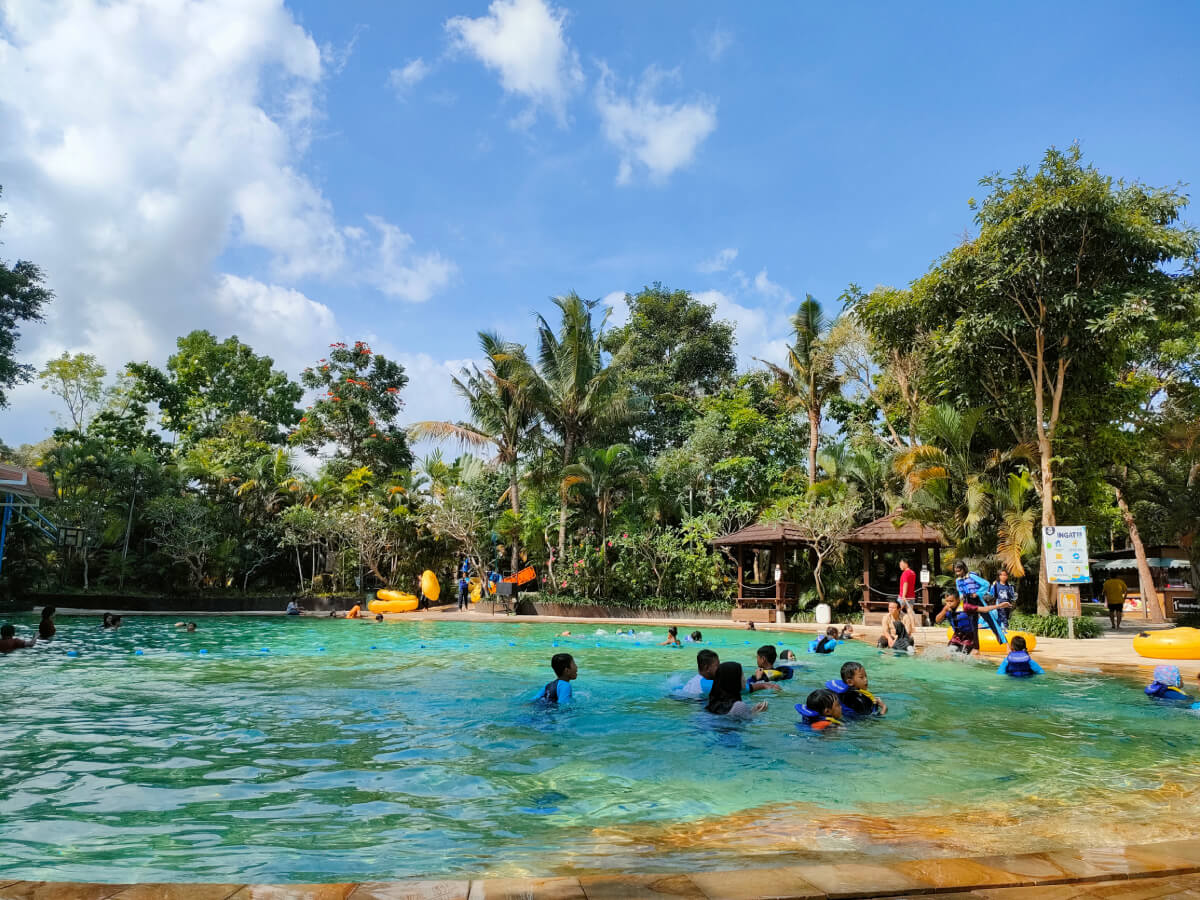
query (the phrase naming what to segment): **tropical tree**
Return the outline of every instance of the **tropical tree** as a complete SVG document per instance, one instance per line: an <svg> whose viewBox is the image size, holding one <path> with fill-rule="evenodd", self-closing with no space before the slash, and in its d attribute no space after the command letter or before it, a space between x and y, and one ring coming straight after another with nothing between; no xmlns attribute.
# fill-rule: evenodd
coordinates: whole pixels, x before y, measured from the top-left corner
<svg viewBox="0 0 1200 900"><path fill-rule="evenodd" d="M8 406L7 391L18 384L28 382L33 376L33 366L17 362L16 346L20 336L19 323L41 321L43 308L53 297L53 293L44 287L44 277L40 268L32 262L19 259L11 266L0 258L0 409ZM0 227L6 217L0 213Z"/></svg>
<svg viewBox="0 0 1200 900"><path fill-rule="evenodd" d="M220 341L207 330L195 330L177 340L177 351L168 358L165 371L146 363L131 363L127 370L136 380L139 400L158 403L163 427L178 436L180 446L186 450L199 441L218 435L231 418L247 416L270 425L269 442L282 443L285 430L301 417L296 408L302 394L300 387L274 366L271 357L258 355L235 336Z"/></svg>
<svg viewBox="0 0 1200 900"><path fill-rule="evenodd" d="M470 424L441 421L423 421L410 426L409 434L415 438L453 439L474 447L491 447L495 453L495 462L504 469L508 477L507 497L514 519L520 519L520 453L539 426L539 417L533 401L530 383L519 376L529 368L524 346L504 341L492 332L479 332L479 342L489 365L485 371L474 365L462 369L459 376L451 379L455 388L467 403L471 418ZM519 536L510 530L511 564L514 573L520 566Z"/></svg>
<svg viewBox="0 0 1200 900"><path fill-rule="evenodd" d="M517 376L550 429L560 441L561 471L573 462L578 448L588 443L593 434L627 421L630 409L627 395L621 383L619 366L605 360L599 332L593 324L592 311L598 301L586 301L573 292L552 300L562 316L556 331L541 314L537 316L539 353L537 366L525 365ZM565 557L568 500L566 485L561 483L559 495L558 559Z"/></svg>
<svg viewBox="0 0 1200 900"><path fill-rule="evenodd" d="M593 499L600 523L599 544L602 569L607 570L607 548L608 524L618 496L627 488L636 481L640 473L640 463L630 446L617 443L606 448L586 448L581 451L577 462L565 467L563 483L567 491L582 489Z"/></svg>
<svg viewBox="0 0 1200 900"><path fill-rule="evenodd" d="M918 317L942 324L935 333L930 352L942 393L964 406L985 407L1010 428L1019 443L1035 443L1042 526L1056 525L1057 466L1063 456L1057 443L1064 434L1081 435L1109 421L1122 387L1119 374L1141 322L1174 317L1183 305L1171 268L1195 257L1200 239L1194 230L1178 226L1179 216L1188 199L1179 191L1117 181L1083 164L1078 145L1064 151L1048 150L1036 172L1023 167L1010 176L996 174L981 180L989 195L975 207L978 236L963 241L912 287ZM1043 574L1038 607L1048 609L1051 602Z"/></svg>
<svg viewBox="0 0 1200 900"><path fill-rule="evenodd" d="M71 355L65 350L60 357L48 361L38 375L44 389L61 399L67 407L69 418L73 429L81 433L86 430L89 411L99 403L103 396L103 379L107 373L105 367L98 363L94 355L82 353Z"/></svg>
<svg viewBox="0 0 1200 900"><path fill-rule="evenodd" d="M312 455L318 455L331 443L335 448L335 457L346 471L363 465L382 475L411 467L412 459L404 431L397 422L403 403L400 394L409 381L402 365L374 352L365 342L357 341L352 346L338 341L330 345L329 357L302 371L301 381L304 387L317 393L311 405L307 407L290 439L293 444L303 447Z"/></svg>
<svg viewBox="0 0 1200 900"><path fill-rule="evenodd" d="M769 362L765 362L770 371L775 375L792 409L803 412L807 419L809 427L808 460L808 478L811 486L818 478L817 453L821 430L822 411L826 403L840 391L843 377L838 371L835 347L829 339L829 330L820 305L811 295L807 295L792 319L794 341L788 348L787 363L783 366Z"/></svg>

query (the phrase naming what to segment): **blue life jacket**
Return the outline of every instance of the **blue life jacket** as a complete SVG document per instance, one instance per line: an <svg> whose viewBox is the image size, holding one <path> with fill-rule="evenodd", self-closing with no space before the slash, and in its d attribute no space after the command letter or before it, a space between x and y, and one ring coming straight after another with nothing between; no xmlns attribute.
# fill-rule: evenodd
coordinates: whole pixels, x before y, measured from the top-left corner
<svg viewBox="0 0 1200 900"><path fill-rule="evenodd" d="M827 634L809 642L808 647L808 651L814 653L826 654L833 653L840 641L829 637Z"/></svg>
<svg viewBox="0 0 1200 900"><path fill-rule="evenodd" d="M1013 651L1007 657L1007 665L1005 674L1014 677L1029 677L1035 674L1031 664L1031 657L1026 651Z"/></svg>
<svg viewBox="0 0 1200 900"><path fill-rule="evenodd" d="M872 694L849 687L845 682L839 678L828 680L824 686L837 695L843 706L843 712L859 715L869 715L876 711L877 705L877 700Z"/></svg>
<svg viewBox="0 0 1200 900"><path fill-rule="evenodd" d="M1178 687L1164 684L1160 682L1154 682L1145 689L1146 695L1156 699L1178 702L1190 701L1191 697Z"/></svg>
<svg viewBox="0 0 1200 900"><path fill-rule="evenodd" d="M839 720L812 710L803 704L796 704L795 709L801 715L802 724L814 730L823 730L833 725L842 725L841 721Z"/></svg>

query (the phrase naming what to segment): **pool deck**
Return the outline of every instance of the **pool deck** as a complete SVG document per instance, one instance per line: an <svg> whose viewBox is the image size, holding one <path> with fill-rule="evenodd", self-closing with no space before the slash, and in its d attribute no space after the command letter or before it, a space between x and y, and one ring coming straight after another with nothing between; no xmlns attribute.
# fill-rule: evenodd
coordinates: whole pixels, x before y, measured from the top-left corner
<svg viewBox="0 0 1200 900"><path fill-rule="evenodd" d="M678 897L699 900L751 900L755 898L795 898L800 899L940 896L992 900L1066 900L1070 898L1107 898L1111 900L1147 900L1151 898L1200 898L1200 839L1136 845L973 858L879 861L659 875L582 875L577 877L416 880L390 882L295 885L186 884L112 884L41 882L0 882L0 900L488 900L493 897L508 900L614 900L618 898Z"/></svg>
<svg viewBox="0 0 1200 900"><path fill-rule="evenodd" d="M1167 661L1180 667L1186 686L1200 675L1200 660L1158 660L1142 657L1133 650L1132 640L1141 630L1163 628L1127 618L1119 631L1110 631L1106 620L1105 629L1099 638L1083 640L1038 637L1034 658L1047 669L1070 672L1113 674L1149 678L1154 666ZM495 622L515 624L556 624L594 628L608 625L659 628L676 625L682 630L728 629L746 632L745 626L723 620L688 618L603 618L580 617L492 615L486 612L457 612L451 607L441 607L430 611L391 615L388 619L472 622ZM794 623L781 625L758 625L752 634L775 635L785 634L810 635L823 631L827 627L813 623ZM924 627L918 629L917 648L946 645L945 627ZM866 650L872 650L882 631L879 627L853 624L856 637ZM984 654L985 658L1000 660L1000 654ZM591 633L580 631L580 637Z"/></svg>

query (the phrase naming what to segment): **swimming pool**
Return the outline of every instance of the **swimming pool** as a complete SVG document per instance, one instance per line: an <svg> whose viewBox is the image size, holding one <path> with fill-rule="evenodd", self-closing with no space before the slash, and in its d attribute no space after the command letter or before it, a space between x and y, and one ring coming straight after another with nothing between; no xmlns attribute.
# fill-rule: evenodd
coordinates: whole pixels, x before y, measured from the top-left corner
<svg viewBox="0 0 1200 900"><path fill-rule="evenodd" d="M161 618L128 619L118 632L101 632L94 619L62 618L53 644L0 658L0 685L8 701L0 730L0 872L16 880L308 882L389 879L423 875L502 875L605 871L674 871L788 864L836 855L963 855L1150 840L1195 834L1200 802L1196 717L1150 704L1132 679L1052 675L1024 682L994 676L992 665L879 656L864 644L813 658L758 722L732 726L668 695L671 685L694 673L695 646L679 650L650 646L664 636L616 637L614 626L572 626L575 638L554 638L561 625L208 618L190 635ZM837 736L801 733L792 706L851 657L867 662L872 686L892 707L886 719L858 722ZM550 677L549 655L572 651L580 667L574 708L544 711L527 702ZM760 641L780 641L802 653L807 637L712 629L705 645L746 665Z"/></svg>

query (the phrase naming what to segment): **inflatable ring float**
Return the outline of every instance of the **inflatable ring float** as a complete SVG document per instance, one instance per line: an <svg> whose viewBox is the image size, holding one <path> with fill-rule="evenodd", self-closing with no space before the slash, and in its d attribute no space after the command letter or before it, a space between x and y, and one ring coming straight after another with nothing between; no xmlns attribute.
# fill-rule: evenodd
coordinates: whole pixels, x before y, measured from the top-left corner
<svg viewBox="0 0 1200 900"><path fill-rule="evenodd" d="M419 602L418 598L412 594L389 590L379 590L376 595L377 599L371 600L368 604L368 609L372 614L383 613L398 613L414 611L418 608Z"/></svg>
<svg viewBox="0 0 1200 900"><path fill-rule="evenodd" d="M439 599L440 593L440 585L437 578L433 572L429 570L425 570L420 577L420 582L421 590L430 603L434 603Z"/></svg>
<svg viewBox="0 0 1200 900"><path fill-rule="evenodd" d="M985 625L981 625L978 630L979 643L981 652L998 653L1009 653L1009 644L1000 645L993 631ZM1022 631L1008 631L1007 635L1010 639L1015 636L1021 636L1025 638L1027 651L1033 651L1037 644L1037 637L1031 633ZM948 641L953 635L953 629L947 628L946 632Z"/></svg>
<svg viewBox="0 0 1200 900"><path fill-rule="evenodd" d="M1141 656L1154 659L1189 660L1200 660L1200 630L1188 627L1177 627L1159 631L1139 633L1133 640L1133 649Z"/></svg>

